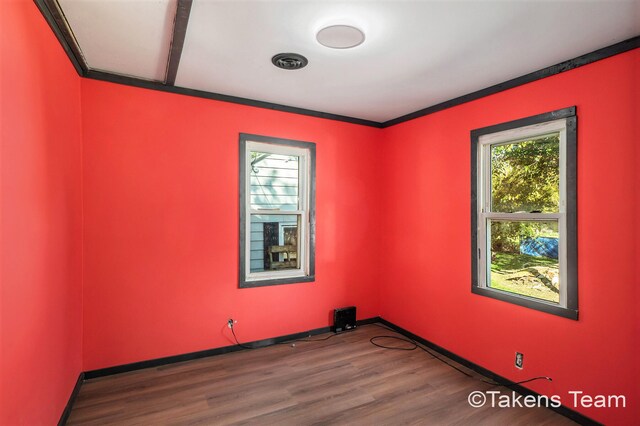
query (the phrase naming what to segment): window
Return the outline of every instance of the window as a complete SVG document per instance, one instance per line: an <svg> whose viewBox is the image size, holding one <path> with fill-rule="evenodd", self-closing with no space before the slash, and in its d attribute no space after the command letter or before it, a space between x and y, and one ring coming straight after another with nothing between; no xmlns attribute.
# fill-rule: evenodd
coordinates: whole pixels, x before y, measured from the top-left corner
<svg viewBox="0 0 640 426"><path fill-rule="evenodd" d="M240 223L239 284L240 288L314 281L315 265L315 143L279 139L255 135L240 134Z"/></svg>
<svg viewBox="0 0 640 426"><path fill-rule="evenodd" d="M471 131L472 203L472 292L481 295L577 320L578 311L577 290L576 172L576 123L575 106L523 119Z"/></svg>

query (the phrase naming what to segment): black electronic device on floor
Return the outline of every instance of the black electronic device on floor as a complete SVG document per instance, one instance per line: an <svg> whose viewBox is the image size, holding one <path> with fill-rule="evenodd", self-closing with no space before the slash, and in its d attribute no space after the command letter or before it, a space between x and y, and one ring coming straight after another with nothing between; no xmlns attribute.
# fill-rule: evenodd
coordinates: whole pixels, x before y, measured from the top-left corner
<svg viewBox="0 0 640 426"><path fill-rule="evenodd" d="M350 307L338 308L334 310L334 330L336 333L354 329L356 328L356 309L355 305Z"/></svg>

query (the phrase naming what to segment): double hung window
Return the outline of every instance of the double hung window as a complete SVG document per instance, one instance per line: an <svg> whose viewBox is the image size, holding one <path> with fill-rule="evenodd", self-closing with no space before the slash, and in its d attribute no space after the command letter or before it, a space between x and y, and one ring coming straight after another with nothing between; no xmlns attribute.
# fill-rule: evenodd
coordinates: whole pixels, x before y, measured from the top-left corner
<svg viewBox="0 0 640 426"><path fill-rule="evenodd" d="M240 287L250 287L301 282L314 280L315 205L315 144L254 135L240 134Z"/></svg>
<svg viewBox="0 0 640 426"><path fill-rule="evenodd" d="M575 108L565 109L472 131L472 292L577 320L576 215L576 125Z"/></svg>

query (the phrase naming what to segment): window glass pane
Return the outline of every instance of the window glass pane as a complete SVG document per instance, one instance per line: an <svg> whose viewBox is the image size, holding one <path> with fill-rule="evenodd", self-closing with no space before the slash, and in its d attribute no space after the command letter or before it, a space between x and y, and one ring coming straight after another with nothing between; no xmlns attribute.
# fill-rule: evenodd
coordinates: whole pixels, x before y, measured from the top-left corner
<svg viewBox="0 0 640 426"><path fill-rule="evenodd" d="M493 212L559 212L559 133L520 142L491 146L491 208Z"/></svg>
<svg viewBox="0 0 640 426"><path fill-rule="evenodd" d="M299 209L299 157L297 156L275 154L252 151L250 155L250 195L251 209L278 210L290 211Z"/></svg>
<svg viewBox="0 0 640 426"><path fill-rule="evenodd" d="M558 255L558 243L559 237L557 221L504 221L488 220L488 226L490 230L490 287L509 292L559 303L560 277Z"/></svg>
<svg viewBox="0 0 640 426"><path fill-rule="evenodd" d="M258 272L279 270L300 269L299 233L300 215L296 214L282 215L272 215L252 214L250 228L250 272Z"/></svg>

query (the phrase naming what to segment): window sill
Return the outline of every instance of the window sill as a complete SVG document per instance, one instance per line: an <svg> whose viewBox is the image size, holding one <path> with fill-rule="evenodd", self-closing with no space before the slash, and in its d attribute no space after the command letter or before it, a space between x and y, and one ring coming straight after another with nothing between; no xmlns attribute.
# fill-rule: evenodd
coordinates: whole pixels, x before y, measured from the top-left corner
<svg viewBox="0 0 640 426"><path fill-rule="evenodd" d="M315 282L315 275L308 276L301 276L295 277L279 278L259 280L240 280L239 284L239 288L251 288L277 285L302 283L311 282Z"/></svg>
<svg viewBox="0 0 640 426"><path fill-rule="evenodd" d="M574 320L578 320L578 310L567 308L551 303L513 294L499 290L474 286L472 286L472 293L511 303L517 305Z"/></svg>

